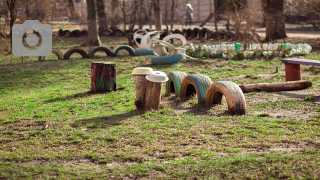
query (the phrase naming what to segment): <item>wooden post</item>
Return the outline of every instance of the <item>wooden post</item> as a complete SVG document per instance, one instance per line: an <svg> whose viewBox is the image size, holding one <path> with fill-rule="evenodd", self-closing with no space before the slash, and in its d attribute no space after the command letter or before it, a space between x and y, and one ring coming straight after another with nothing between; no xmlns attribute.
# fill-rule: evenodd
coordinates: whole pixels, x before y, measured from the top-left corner
<svg viewBox="0 0 320 180"><path fill-rule="evenodd" d="M146 93L146 98L145 109L148 110L152 110L150 109L157 110L158 110L160 106L161 97L161 93L162 83L160 83L148 81L148 83Z"/></svg>
<svg viewBox="0 0 320 180"><path fill-rule="evenodd" d="M148 83L148 80L144 77L147 75L133 75L134 79L135 88L136 92L136 97L135 106L136 106L138 110L143 110L145 109L146 91Z"/></svg>
<svg viewBox="0 0 320 180"><path fill-rule="evenodd" d="M286 81L297 81L301 80L302 76L301 78L301 65L299 64L292 64L286 63L285 65Z"/></svg>
<svg viewBox="0 0 320 180"><path fill-rule="evenodd" d="M92 62L91 69L91 92L93 92L93 93L101 91L106 92L116 91L116 70L115 63L109 62Z"/></svg>

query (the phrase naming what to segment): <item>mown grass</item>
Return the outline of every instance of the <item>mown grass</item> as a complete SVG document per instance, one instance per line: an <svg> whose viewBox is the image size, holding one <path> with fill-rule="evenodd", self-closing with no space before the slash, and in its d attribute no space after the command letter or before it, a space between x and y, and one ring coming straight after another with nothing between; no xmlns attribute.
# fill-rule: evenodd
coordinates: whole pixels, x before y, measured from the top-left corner
<svg viewBox="0 0 320 180"><path fill-rule="evenodd" d="M278 59L266 60L262 59L248 60L232 60L210 59L198 61L188 60L172 65L151 65L150 56L131 57L127 56L101 58L95 60L116 62L117 71L117 85L121 90L109 93L90 94L90 70L92 59L76 59L64 61L53 60L39 61L33 56L21 64L19 58L5 56L0 59L0 178L9 179L89 179L94 178L117 179L121 178L170 179L174 178L183 179L316 179L320 176L319 164L320 150L320 124L319 105L314 103L316 97L299 99L290 97L281 100L249 103L247 114L243 116L231 116L227 114L214 115L213 110L196 104L195 98L188 101L182 101L170 95L170 100L176 102L178 106L192 108L188 111L180 111L176 106L167 106L157 111L138 112L134 106L135 92L131 70L139 66L148 66L167 73L179 70L188 74L201 73L208 75L214 81L225 79L241 84L265 82L284 82L284 67ZM315 114L309 118L281 118L268 114L271 111L305 111ZM64 52L71 47L79 46L85 41L80 38L64 38L56 41L54 46ZM313 82L313 90L319 92L319 76L311 70L303 69L305 74L304 78ZM110 47L126 43L126 39L120 37L110 38L103 38L104 45ZM245 94L246 98L259 96L264 97L273 96L271 92ZM280 68L280 73L275 73L276 66Z"/></svg>

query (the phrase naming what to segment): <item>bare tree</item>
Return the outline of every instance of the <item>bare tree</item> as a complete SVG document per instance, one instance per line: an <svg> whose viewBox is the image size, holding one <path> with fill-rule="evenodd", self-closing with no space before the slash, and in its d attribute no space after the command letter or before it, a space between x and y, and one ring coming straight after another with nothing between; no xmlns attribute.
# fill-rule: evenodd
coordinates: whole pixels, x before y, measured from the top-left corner
<svg viewBox="0 0 320 180"><path fill-rule="evenodd" d="M99 29L102 30L106 29L108 27L107 16L106 18L105 7L104 0L97 0L97 7L98 19Z"/></svg>
<svg viewBox="0 0 320 180"><path fill-rule="evenodd" d="M144 4L144 0L139 0L139 10L138 19L139 19L138 21L139 29L142 29L145 21L144 22L144 17L143 15L145 14L143 14L145 11Z"/></svg>
<svg viewBox="0 0 320 180"><path fill-rule="evenodd" d="M112 29L116 29L119 23L120 19L119 14L120 2L119 0L112 0L111 3L111 9L112 13L111 22L110 28Z"/></svg>
<svg viewBox="0 0 320 180"><path fill-rule="evenodd" d="M160 0L153 0L154 15L154 19L155 25L156 30L160 31L162 28L162 14L160 4Z"/></svg>
<svg viewBox="0 0 320 180"><path fill-rule="evenodd" d="M12 28L15 22L17 17L17 13L15 11L17 4L17 0L6 0L6 4L9 12L10 13L8 21L9 21L10 33L9 35L10 39L10 46L9 50L13 49L12 48Z"/></svg>
<svg viewBox="0 0 320 180"><path fill-rule="evenodd" d="M68 0L68 8L72 18L75 19L79 19L79 16L75 9L75 7L73 1L74 0Z"/></svg>
<svg viewBox="0 0 320 180"><path fill-rule="evenodd" d="M263 4L264 14L266 22L266 36L265 41L270 41L278 39L282 39L286 37L287 37L285 27L284 5L284 0L276 0L278 1L272 0L263 0Z"/></svg>
<svg viewBox="0 0 320 180"><path fill-rule="evenodd" d="M175 11L176 7L175 0L172 0L171 9L171 14L170 25L172 27L170 27L172 31L173 27L174 19L175 15Z"/></svg>
<svg viewBox="0 0 320 180"><path fill-rule="evenodd" d="M87 13L88 29L88 33L86 45L94 46L98 46L102 44L101 43L98 32L96 18L95 0L87 0Z"/></svg>

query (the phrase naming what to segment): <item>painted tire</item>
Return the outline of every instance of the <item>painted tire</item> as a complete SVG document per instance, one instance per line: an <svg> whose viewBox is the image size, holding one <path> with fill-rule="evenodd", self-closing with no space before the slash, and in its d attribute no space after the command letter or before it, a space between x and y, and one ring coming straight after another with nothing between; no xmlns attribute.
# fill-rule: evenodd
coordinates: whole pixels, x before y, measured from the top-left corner
<svg viewBox="0 0 320 180"><path fill-rule="evenodd" d="M200 38L206 38L209 36L207 35L208 29L206 28L202 28L199 35Z"/></svg>
<svg viewBox="0 0 320 180"><path fill-rule="evenodd" d="M64 36L68 36L68 37L72 35L72 33L68 30L64 30L63 32Z"/></svg>
<svg viewBox="0 0 320 180"><path fill-rule="evenodd" d="M185 46L183 45L187 43L187 40L186 39L183 35L179 34L172 34L170 35L169 35L163 38L162 41L168 42L172 42L173 39L178 39L182 42L182 46L177 46L180 47Z"/></svg>
<svg viewBox="0 0 320 180"><path fill-rule="evenodd" d="M153 30L148 28L146 29L145 30L145 31L150 32L155 31Z"/></svg>
<svg viewBox="0 0 320 180"><path fill-rule="evenodd" d="M115 55L109 48L101 46L97 46L90 50L88 54L89 58L93 58L95 53L99 51L101 51L105 52L107 56L109 56L114 57Z"/></svg>
<svg viewBox="0 0 320 180"><path fill-rule="evenodd" d="M63 54L59 49L53 48L52 49L52 54L53 54L57 55L58 59L59 60L63 60L64 59L64 55ZM42 61L40 60L45 60L45 57L47 56L40 56L39 55L38 60Z"/></svg>
<svg viewBox="0 0 320 180"><path fill-rule="evenodd" d="M113 35L118 36L124 36L125 34L123 30L119 29L115 29Z"/></svg>
<svg viewBox="0 0 320 180"><path fill-rule="evenodd" d="M201 30L200 28L194 28L193 31L193 37L196 38L200 38L200 34Z"/></svg>
<svg viewBox="0 0 320 180"><path fill-rule="evenodd" d="M83 30L81 31L83 35L87 35L88 33L88 31L87 30Z"/></svg>
<svg viewBox="0 0 320 180"><path fill-rule="evenodd" d="M175 28L174 33L179 34L183 34L181 30L180 29L176 29Z"/></svg>
<svg viewBox="0 0 320 180"><path fill-rule="evenodd" d="M83 35L81 31L79 30L75 30L71 32L72 36L75 37L81 37Z"/></svg>
<svg viewBox="0 0 320 180"><path fill-rule="evenodd" d="M134 56L135 54L134 50L131 46L125 45L122 45L118 46L114 48L114 52L115 56L118 56L118 52L121 50L125 50L128 51L131 56Z"/></svg>
<svg viewBox="0 0 320 180"><path fill-rule="evenodd" d="M60 36L64 36L64 31L61 29L59 29L58 35Z"/></svg>
<svg viewBox="0 0 320 180"><path fill-rule="evenodd" d="M104 30L100 32L100 36L112 36L113 35L113 31L110 29L104 29Z"/></svg>
<svg viewBox="0 0 320 180"><path fill-rule="evenodd" d="M207 40L213 38L214 34L214 31L210 30L209 29L206 33L206 37L205 37Z"/></svg>
<svg viewBox="0 0 320 180"><path fill-rule="evenodd" d="M189 75L184 78L181 84L180 93L180 98L185 99L183 98L189 97L194 94L197 94L199 104L205 104L205 97L207 90L212 83L211 79L207 76L203 74L192 74L194 75Z"/></svg>
<svg viewBox="0 0 320 180"><path fill-rule="evenodd" d="M246 113L246 103L244 95L242 91L238 85L230 81L217 81L211 85L207 91L205 99L205 104L209 106L213 104L221 104L222 97L225 96L228 106L228 111L231 115L232 114L242 115Z"/></svg>
<svg viewBox="0 0 320 180"><path fill-rule="evenodd" d="M188 28L185 33L184 36L187 38L193 38L193 30L190 28Z"/></svg>
<svg viewBox="0 0 320 180"><path fill-rule="evenodd" d="M180 60L185 59L185 55L181 54L175 54L177 55L161 56L151 56L151 63L154 64L171 64L178 63Z"/></svg>
<svg viewBox="0 0 320 180"><path fill-rule="evenodd" d="M75 48L68 50L64 55L64 59L67 60L69 60L71 55L75 53L79 53L82 57L83 58L89 58L89 54L88 56L87 52L80 48Z"/></svg>
<svg viewBox="0 0 320 180"><path fill-rule="evenodd" d="M166 82L166 95L169 95L171 93L175 93L176 96L180 96L180 92L181 84L183 80L187 75L185 72L177 71L173 72L170 72L168 75L169 81Z"/></svg>
<svg viewBox="0 0 320 180"><path fill-rule="evenodd" d="M153 50L154 49L142 49L144 50L139 49L135 49L135 50L134 54L137 55L154 55Z"/></svg>

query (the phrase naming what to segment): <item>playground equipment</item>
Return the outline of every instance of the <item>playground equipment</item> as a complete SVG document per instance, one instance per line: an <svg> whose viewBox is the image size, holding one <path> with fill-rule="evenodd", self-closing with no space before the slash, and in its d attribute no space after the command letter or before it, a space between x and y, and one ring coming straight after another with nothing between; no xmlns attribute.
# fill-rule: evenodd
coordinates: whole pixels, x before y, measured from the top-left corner
<svg viewBox="0 0 320 180"><path fill-rule="evenodd" d="M211 79L207 76L203 74L198 74L186 75L186 73L179 71L173 71L175 72L170 72L168 76L169 80L166 84L166 96L174 92L178 96L183 99L189 97L193 95L197 95L198 100L198 104L205 104L206 106L210 106L214 104L221 104L222 97L225 96L228 106L228 110L229 114L234 114L241 115L245 114L246 110L246 103L244 95L242 91L238 85L230 81L218 81L213 83Z"/></svg>
<svg viewBox="0 0 320 180"><path fill-rule="evenodd" d="M205 104L209 106L213 104L221 104L222 98L224 96L225 96L228 106L228 112L231 114L243 115L246 111L246 103L244 95L242 91L238 85L233 82L229 81L218 81L214 83L210 85L210 86L207 90L205 97Z"/></svg>
<svg viewBox="0 0 320 180"><path fill-rule="evenodd" d="M134 80L136 92L136 99L135 104L138 110L151 110L149 109L157 110L159 109L161 98L161 93L162 83L168 81L169 79L166 75L165 73L158 71L153 71L153 69L148 67L138 67L134 69L133 69L132 73L134 77Z"/></svg>
<svg viewBox="0 0 320 180"><path fill-rule="evenodd" d="M189 56L198 57L213 58L222 57L226 59L247 59L264 57L268 58L289 56L306 55L311 52L312 48L309 44L302 44L280 43L266 44L268 43L260 44L255 43L251 44L231 43L232 44L227 44L209 45L193 46L193 44L188 44L190 45L185 46L186 52Z"/></svg>
<svg viewBox="0 0 320 180"><path fill-rule="evenodd" d="M166 83L166 95L170 95L169 94L174 92L176 96L180 97L180 92L181 84L183 80L187 75L185 72L179 71L173 71L175 72L170 72L168 75L169 79Z"/></svg>
<svg viewBox="0 0 320 180"><path fill-rule="evenodd" d="M201 74L193 74L185 77L182 81L180 89L180 98L185 99L183 98L189 97L193 95L197 95L199 104L205 104L205 95L207 90L212 83L212 81L207 75Z"/></svg>

